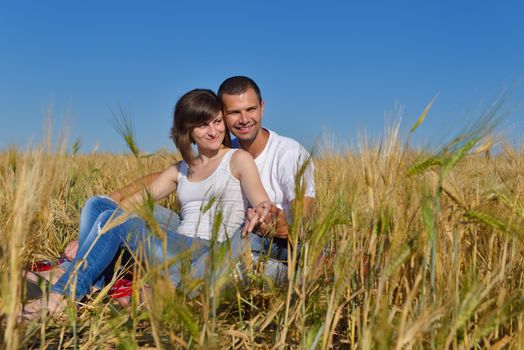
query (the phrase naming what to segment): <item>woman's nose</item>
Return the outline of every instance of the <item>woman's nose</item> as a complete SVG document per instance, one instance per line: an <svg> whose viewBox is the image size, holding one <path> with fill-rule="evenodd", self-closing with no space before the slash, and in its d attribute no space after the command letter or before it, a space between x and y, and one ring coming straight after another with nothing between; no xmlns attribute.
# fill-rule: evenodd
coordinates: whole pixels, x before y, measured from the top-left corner
<svg viewBox="0 0 524 350"><path fill-rule="evenodd" d="M217 133L217 129L215 125L211 124L210 125L208 129L208 134L211 136L215 136Z"/></svg>

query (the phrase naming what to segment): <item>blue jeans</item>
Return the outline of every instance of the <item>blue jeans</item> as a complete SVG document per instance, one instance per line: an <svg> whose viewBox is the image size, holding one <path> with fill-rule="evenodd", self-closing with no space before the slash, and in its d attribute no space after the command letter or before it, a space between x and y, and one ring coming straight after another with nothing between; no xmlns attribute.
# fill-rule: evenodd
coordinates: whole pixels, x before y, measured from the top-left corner
<svg viewBox="0 0 524 350"><path fill-rule="evenodd" d="M226 258L227 264L218 269L217 273L221 274L234 266L230 264L236 262L243 252L247 249L251 250L254 261L264 260L264 274L276 283L284 282L287 278L287 270L288 248L287 239L263 237L251 232L248 237L250 243L246 245L246 240L242 239L239 231L236 231L228 243L229 249ZM197 260L192 260L191 276L194 278L203 278L209 258L205 251ZM159 206L155 206L154 213L154 217L161 227L168 225L171 218L175 216L178 218L177 214L166 208ZM175 273L171 273L171 279L176 286L180 281L180 275Z"/></svg>
<svg viewBox="0 0 524 350"><path fill-rule="evenodd" d="M279 262L287 264L288 256L288 244L286 239L265 237L262 237L254 233L250 233L249 237L250 241L251 249L253 253L258 253L262 258L262 256L279 261Z"/></svg>
<svg viewBox="0 0 524 350"><path fill-rule="evenodd" d="M147 236L146 224L143 219L136 217L130 217L124 222L102 233L104 226L122 214L111 200L101 197L93 197L87 202L82 212L79 235L79 244L77 253L71 264L66 266L64 275L49 289L53 292L69 295L71 291L71 285L75 286L75 297L77 301L90 292L92 285L103 283L103 273L111 263L121 248L125 247L136 252ZM95 216L98 211L99 215Z"/></svg>
<svg viewBox="0 0 524 350"><path fill-rule="evenodd" d="M117 204L108 197L99 196L95 196L88 199L84 205L81 212L80 217L78 244L79 247L83 245L89 237L91 230L99 216L101 214L106 211L113 211L117 209ZM108 268L93 285L100 290L103 287L106 276L111 274L113 271L106 271L111 269L111 265ZM70 261L66 261L59 266L66 271L71 265L75 266ZM90 237L90 242L92 242L94 238Z"/></svg>
<svg viewBox="0 0 524 350"><path fill-rule="evenodd" d="M109 267L121 248L126 248L136 252L143 246L144 256L152 265L159 265L167 261L169 276L174 284L179 285L181 278L181 264L180 259L175 260L180 253L186 252L191 248L191 275L195 278L204 277L206 258L201 256L207 256L210 246L210 241L203 239L181 235L176 230L180 222L180 218L176 213L160 206L155 206L153 214L165 236L161 238L148 234L147 226L144 220L138 217L130 217L124 222L102 233L104 226L122 214L113 201L106 197L95 196L89 199L82 210L79 237L79 246L75 259L69 264L65 265L65 271L62 277L51 288L52 292L69 295L71 291L71 286L75 284L75 297L77 301L90 292L92 286L102 287L104 280L104 271ZM236 238L231 240L232 245L227 256L231 261L241 255L241 240ZM240 237L240 230L236 231L234 237Z"/></svg>

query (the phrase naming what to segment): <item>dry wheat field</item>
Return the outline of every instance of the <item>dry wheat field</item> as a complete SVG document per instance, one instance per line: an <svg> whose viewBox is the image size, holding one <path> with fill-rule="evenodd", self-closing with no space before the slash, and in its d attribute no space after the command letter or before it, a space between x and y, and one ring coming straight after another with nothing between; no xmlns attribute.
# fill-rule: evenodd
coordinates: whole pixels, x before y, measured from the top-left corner
<svg viewBox="0 0 524 350"><path fill-rule="evenodd" d="M253 266L240 283L237 275L229 274L225 280L194 281L201 286L197 297L189 297L187 291L174 289L161 272L133 263L135 280L133 298L130 307L121 307L108 297L106 288L76 305L70 305L64 314L21 323L17 319L26 290L21 271L35 260L59 257L68 242L76 238L80 210L86 199L95 194L105 194L149 172L163 169L178 156L164 152L143 156L136 149L128 155L93 153L83 154L63 148L43 145L24 150L13 148L0 152L0 341L2 348L97 349L111 348L292 349L524 349L524 147L494 141L480 130L462 134L437 150L422 150L410 147L409 142L398 137L398 129L394 128L377 143L362 142L356 150L342 152L320 146L315 155L317 201L313 220L301 220L301 208L296 208L290 241L302 241L300 253L294 248L290 257L287 285L275 285L264 279L259 267ZM150 287L154 297L145 302L138 295L146 282ZM216 255L210 270L221 264L221 255ZM164 205L176 207L176 199L171 197Z"/></svg>

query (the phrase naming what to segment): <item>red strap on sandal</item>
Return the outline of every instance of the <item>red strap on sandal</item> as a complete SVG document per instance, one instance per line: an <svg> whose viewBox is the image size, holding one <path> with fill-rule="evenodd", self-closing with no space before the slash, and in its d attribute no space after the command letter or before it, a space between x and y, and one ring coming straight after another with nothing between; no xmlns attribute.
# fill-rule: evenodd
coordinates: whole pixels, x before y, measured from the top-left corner
<svg viewBox="0 0 524 350"><path fill-rule="evenodd" d="M35 261L31 266L30 271L33 272L40 272L47 271L55 267L60 265L68 259L64 258L59 258L54 261L48 260L43 260Z"/></svg>

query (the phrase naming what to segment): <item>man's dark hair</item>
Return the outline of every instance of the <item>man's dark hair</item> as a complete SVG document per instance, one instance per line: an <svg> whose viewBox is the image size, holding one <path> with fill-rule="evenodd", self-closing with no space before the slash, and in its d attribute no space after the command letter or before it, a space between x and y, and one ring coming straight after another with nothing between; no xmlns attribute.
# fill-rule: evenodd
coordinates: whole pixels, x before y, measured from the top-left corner
<svg viewBox="0 0 524 350"><path fill-rule="evenodd" d="M257 96L259 102L262 102L262 98L260 90L257 84L251 79L245 76L235 76L227 79L223 81L218 90L217 96L222 102L223 94L232 95L238 95L246 92L250 87L254 90Z"/></svg>

